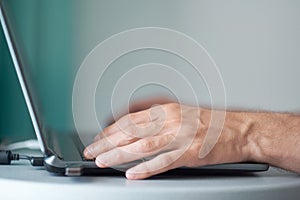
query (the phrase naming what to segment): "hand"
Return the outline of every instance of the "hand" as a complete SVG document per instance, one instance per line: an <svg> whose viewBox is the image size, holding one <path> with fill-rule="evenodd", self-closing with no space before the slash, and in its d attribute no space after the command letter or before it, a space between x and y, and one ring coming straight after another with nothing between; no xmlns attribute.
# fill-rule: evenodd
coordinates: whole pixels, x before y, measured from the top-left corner
<svg viewBox="0 0 300 200"><path fill-rule="evenodd" d="M153 107L146 110L126 115L117 121L112 125L104 129L103 132L97 135L93 144L89 145L84 152L85 157L89 159L96 158L96 165L102 168L110 167L155 155L155 157L148 161L143 162L127 170L125 175L129 179L143 179L178 167L185 166L189 167L213 164L245 161L248 159L247 138L248 129L250 125L232 113L226 118L226 122L218 141L210 153L205 158L200 158L199 155L204 139L210 124L211 112L210 110L173 103ZM209 127L213 129L218 130L218 127Z"/></svg>

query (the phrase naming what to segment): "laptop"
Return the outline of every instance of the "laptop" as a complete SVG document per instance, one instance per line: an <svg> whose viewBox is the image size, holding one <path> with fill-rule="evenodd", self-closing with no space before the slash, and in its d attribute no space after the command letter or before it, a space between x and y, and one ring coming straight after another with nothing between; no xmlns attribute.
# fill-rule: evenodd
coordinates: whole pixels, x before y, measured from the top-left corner
<svg viewBox="0 0 300 200"><path fill-rule="evenodd" d="M31 83L29 66L23 61L25 60L20 53L20 46L17 47L12 34L12 27L9 26L7 18L6 11L3 7L2 1L0 0L0 14L1 24L14 66L26 103L34 129L37 138L42 152L44 156L44 165L46 170L52 173L68 176L95 175L111 175L124 174L125 170L132 166L145 160L139 160L110 168L98 168L93 160L86 160L83 155L83 151L85 147L80 138L76 132L68 133L61 133L48 129L43 126L43 116L40 109L34 87ZM270 165L262 163L245 162L243 163L233 163L213 165L197 167L182 167L168 171L162 174L176 175L217 174L222 173L230 174L237 173L267 171Z"/></svg>

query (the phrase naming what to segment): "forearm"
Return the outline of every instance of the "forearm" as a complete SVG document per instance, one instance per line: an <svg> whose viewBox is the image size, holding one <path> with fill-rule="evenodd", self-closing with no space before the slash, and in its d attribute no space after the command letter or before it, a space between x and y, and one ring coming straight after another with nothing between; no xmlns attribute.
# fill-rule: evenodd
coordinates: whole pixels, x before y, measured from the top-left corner
<svg viewBox="0 0 300 200"><path fill-rule="evenodd" d="M249 126L247 137L247 146L249 154L249 159L254 161L261 162L265 162L270 164L276 166L293 171L300 173L300 116L290 114L268 113L242 113L243 117L247 119Z"/></svg>

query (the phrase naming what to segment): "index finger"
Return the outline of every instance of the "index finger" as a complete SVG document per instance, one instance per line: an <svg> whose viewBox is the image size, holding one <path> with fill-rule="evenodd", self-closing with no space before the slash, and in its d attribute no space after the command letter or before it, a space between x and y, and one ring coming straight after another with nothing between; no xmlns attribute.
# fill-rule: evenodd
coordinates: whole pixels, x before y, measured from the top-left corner
<svg viewBox="0 0 300 200"><path fill-rule="evenodd" d="M114 123L111 125L103 129L103 131L95 136L94 141L97 141L103 138L103 137L107 137L115 133L120 132L130 126L135 126L141 124L147 123L147 122L151 121L149 114L149 109L133 113L128 114L122 117Z"/></svg>

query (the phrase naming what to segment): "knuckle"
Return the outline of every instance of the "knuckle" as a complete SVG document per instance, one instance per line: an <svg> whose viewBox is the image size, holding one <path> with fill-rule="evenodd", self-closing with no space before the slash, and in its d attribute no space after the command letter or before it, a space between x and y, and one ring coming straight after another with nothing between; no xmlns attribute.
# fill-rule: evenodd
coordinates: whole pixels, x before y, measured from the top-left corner
<svg viewBox="0 0 300 200"><path fill-rule="evenodd" d="M155 146L153 141L149 140L141 140L139 143L138 150L142 152L143 153L150 152L154 147Z"/></svg>
<svg viewBox="0 0 300 200"><path fill-rule="evenodd" d="M180 105L177 103L169 103L165 105L167 106L166 107L172 110L175 109L173 110L180 108Z"/></svg>
<svg viewBox="0 0 300 200"><path fill-rule="evenodd" d="M134 137L128 134L124 134L122 140L126 142L132 142L134 138L132 138Z"/></svg>
<svg viewBox="0 0 300 200"><path fill-rule="evenodd" d="M122 117L117 121L117 125L120 127L122 127L128 125L130 122L130 114L128 114Z"/></svg>
<svg viewBox="0 0 300 200"><path fill-rule="evenodd" d="M136 127L134 126L130 126L126 127L126 129L124 129L123 128L122 133L127 137L125 138L130 140L132 138L137 136L137 134Z"/></svg>
<svg viewBox="0 0 300 200"><path fill-rule="evenodd" d="M125 134L122 139L122 143L124 143L121 145L125 145L130 144L136 141L136 137L135 137L132 135Z"/></svg>
<svg viewBox="0 0 300 200"><path fill-rule="evenodd" d="M114 147L115 148L121 146L122 146L123 142L122 140L118 139L114 141L114 140L109 139L108 142L108 143Z"/></svg>
<svg viewBox="0 0 300 200"><path fill-rule="evenodd" d="M132 122L133 118L134 120L135 115L132 113L130 113L126 115L126 118L127 122Z"/></svg>
<svg viewBox="0 0 300 200"><path fill-rule="evenodd" d="M102 137L105 136L109 135L109 132L110 134L113 130L113 125L109 126L103 129L102 133L97 134L100 136L101 134Z"/></svg>
<svg viewBox="0 0 300 200"><path fill-rule="evenodd" d="M111 137L110 141L115 147L119 147L130 143L132 142L134 138L130 135L125 133L117 135L115 135L112 139Z"/></svg>
<svg viewBox="0 0 300 200"><path fill-rule="evenodd" d="M133 121L137 118L139 117L139 113L132 113L128 114L129 119L132 121Z"/></svg>

